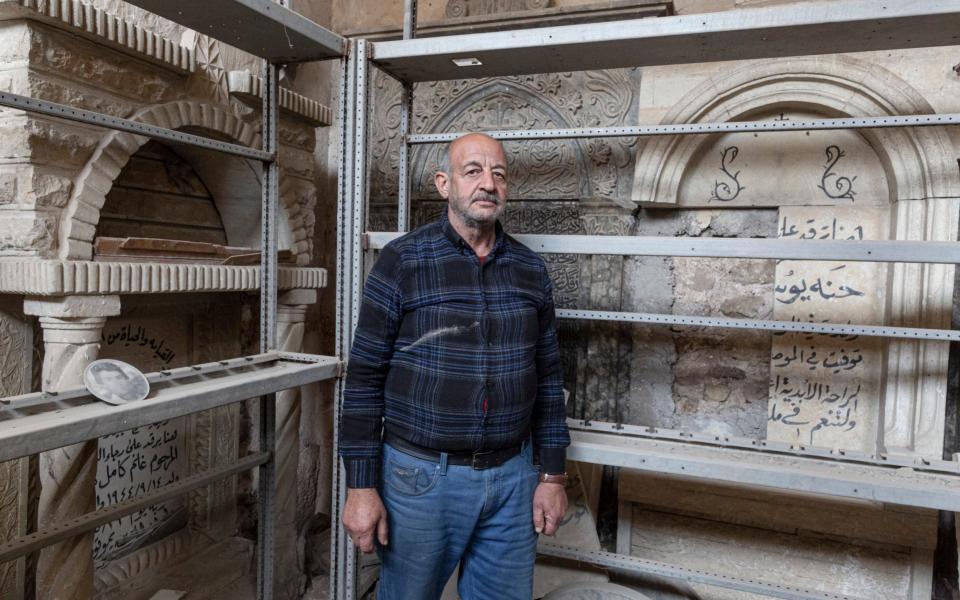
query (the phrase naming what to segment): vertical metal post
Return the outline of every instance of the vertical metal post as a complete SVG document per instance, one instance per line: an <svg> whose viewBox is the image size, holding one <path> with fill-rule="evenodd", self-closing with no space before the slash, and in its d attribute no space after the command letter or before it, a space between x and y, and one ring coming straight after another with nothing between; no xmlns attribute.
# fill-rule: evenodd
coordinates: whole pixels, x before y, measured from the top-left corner
<svg viewBox="0 0 960 600"><path fill-rule="evenodd" d="M278 67L264 60L263 76L262 121L263 150L273 155L271 159L263 163L261 227L260 306L260 349L262 353L276 349L277 287L277 227L279 195L278 130ZM259 600L273 600L274 554L273 504L275 469L275 393L260 398L260 451L269 453L270 458L258 471L258 553L257 596Z"/></svg>
<svg viewBox="0 0 960 600"><path fill-rule="evenodd" d="M367 182L366 163L367 133L368 65L367 61L368 43L364 40L357 40L355 44L355 85L354 104L355 112L353 152L353 185L351 202L350 237L348 241L350 246L350 293L351 299L349 326L344 331L344 343L351 347L360 312L363 271L362 233L366 222L367 204ZM347 600L356 599L359 564L357 551L349 541L345 540L347 548L345 555L344 593Z"/></svg>
<svg viewBox="0 0 960 600"><path fill-rule="evenodd" d="M403 39L412 39L415 35L417 16L417 0L405 0L404 7Z"/></svg>
<svg viewBox="0 0 960 600"><path fill-rule="evenodd" d="M346 55L341 62L340 101L340 162L338 168L337 242L336 327L336 351L341 360L346 360L349 354L350 324L352 300L351 296L352 286L350 281L352 216L351 204L353 197L353 145L355 141L355 113L354 109L355 87L355 58L354 43L349 40ZM343 395L343 378L336 382L334 419L333 460L331 512L331 572L329 597L333 600L344 600L346 596L345 583L347 574L346 557L351 550L340 519L346 491L340 461L336 453L339 443L339 424Z"/></svg>
<svg viewBox="0 0 960 600"><path fill-rule="evenodd" d="M398 216L397 231L402 232L409 231L411 206L410 195L411 189L410 172L411 152L412 148L408 141L411 128L413 95L413 84L405 82L402 85L401 100L400 142L398 178L399 182L398 199Z"/></svg>
<svg viewBox="0 0 960 600"><path fill-rule="evenodd" d="M403 81L401 95L401 106L399 168L398 177L399 181L398 204L398 231L403 232L410 230L410 197L411 185L410 178L411 146L408 141L408 136L411 132L413 101L413 84ZM417 5L417 0L405 0L403 39L410 39L415 37Z"/></svg>

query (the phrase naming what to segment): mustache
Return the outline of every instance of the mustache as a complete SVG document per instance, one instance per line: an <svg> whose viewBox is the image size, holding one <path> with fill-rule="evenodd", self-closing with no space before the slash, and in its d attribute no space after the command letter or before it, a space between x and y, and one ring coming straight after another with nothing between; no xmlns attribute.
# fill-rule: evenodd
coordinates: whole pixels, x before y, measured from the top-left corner
<svg viewBox="0 0 960 600"><path fill-rule="evenodd" d="M471 202L483 201L487 201L492 202L496 204L500 204L500 200L496 194L492 194L484 192L480 192L472 197Z"/></svg>

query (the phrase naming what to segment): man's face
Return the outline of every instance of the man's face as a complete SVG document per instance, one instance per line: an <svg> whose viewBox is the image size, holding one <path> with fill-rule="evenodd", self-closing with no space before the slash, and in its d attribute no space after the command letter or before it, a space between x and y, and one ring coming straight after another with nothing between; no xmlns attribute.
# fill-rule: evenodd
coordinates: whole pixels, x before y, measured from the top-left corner
<svg viewBox="0 0 960 600"><path fill-rule="evenodd" d="M451 210L467 225L473 227L493 224L504 211L507 194L507 161L501 145L496 141L484 135L472 134L459 139L450 146L450 174L438 173L436 177L437 188L443 198L447 199Z"/></svg>
<svg viewBox="0 0 960 600"><path fill-rule="evenodd" d="M99 374L99 378L102 384L109 389L117 391L124 389L126 386L126 377L121 373L112 369L104 369Z"/></svg>

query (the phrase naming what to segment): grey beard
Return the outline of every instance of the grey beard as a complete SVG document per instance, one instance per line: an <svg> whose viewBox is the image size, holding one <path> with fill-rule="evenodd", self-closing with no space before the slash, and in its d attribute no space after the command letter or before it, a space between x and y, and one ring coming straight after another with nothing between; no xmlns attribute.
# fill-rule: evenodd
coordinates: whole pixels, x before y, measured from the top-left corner
<svg viewBox="0 0 960 600"><path fill-rule="evenodd" d="M494 224L497 220L496 216L488 220L480 220L473 217L463 210L451 203L450 205L466 226L471 229L482 230L489 226ZM496 196L488 195L481 198L477 198L477 200L489 200L495 202L499 205L500 201Z"/></svg>

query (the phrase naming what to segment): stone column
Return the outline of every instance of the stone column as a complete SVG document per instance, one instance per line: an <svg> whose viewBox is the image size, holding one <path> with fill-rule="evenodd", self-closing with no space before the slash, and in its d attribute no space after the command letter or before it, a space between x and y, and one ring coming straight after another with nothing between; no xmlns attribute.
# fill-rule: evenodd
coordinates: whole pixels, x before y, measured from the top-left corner
<svg viewBox="0 0 960 600"><path fill-rule="evenodd" d="M82 384L83 369L98 356L102 330L107 317L120 314L119 296L72 296L51 298L26 298L23 312L39 317L44 343L44 360L42 370L42 391L55 392ZM40 496L38 510L38 527L43 529L95 510L97 440L85 442L40 454ZM52 600L85 600L93 597L93 531L45 548L40 552L37 569L37 597Z"/></svg>
<svg viewBox="0 0 960 600"><path fill-rule="evenodd" d="M580 325L582 334L577 365L576 405L578 414L570 416L603 421L622 421L623 405L630 391L629 363L632 341L628 329L622 323L593 321ZM620 256L594 255L581 257L579 306L585 309L615 311L622 310L623 272L624 259ZM627 236L633 232L634 218L629 210L605 199L587 199L580 202L580 213L584 234Z"/></svg>
<svg viewBox="0 0 960 600"><path fill-rule="evenodd" d="M280 600L293 600L300 597L305 582L303 560L298 554L299 524L297 520L297 472L300 443L299 431L301 408L299 387L278 392L276 403L276 451L275 455L276 483L274 516L275 538L275 596ZM297 289L280 293L278 300L278 314L277 323L278 335L277 346L280 351L301 352L303 343L307 306L317 301L317 291L310 289Z"/></svg>

